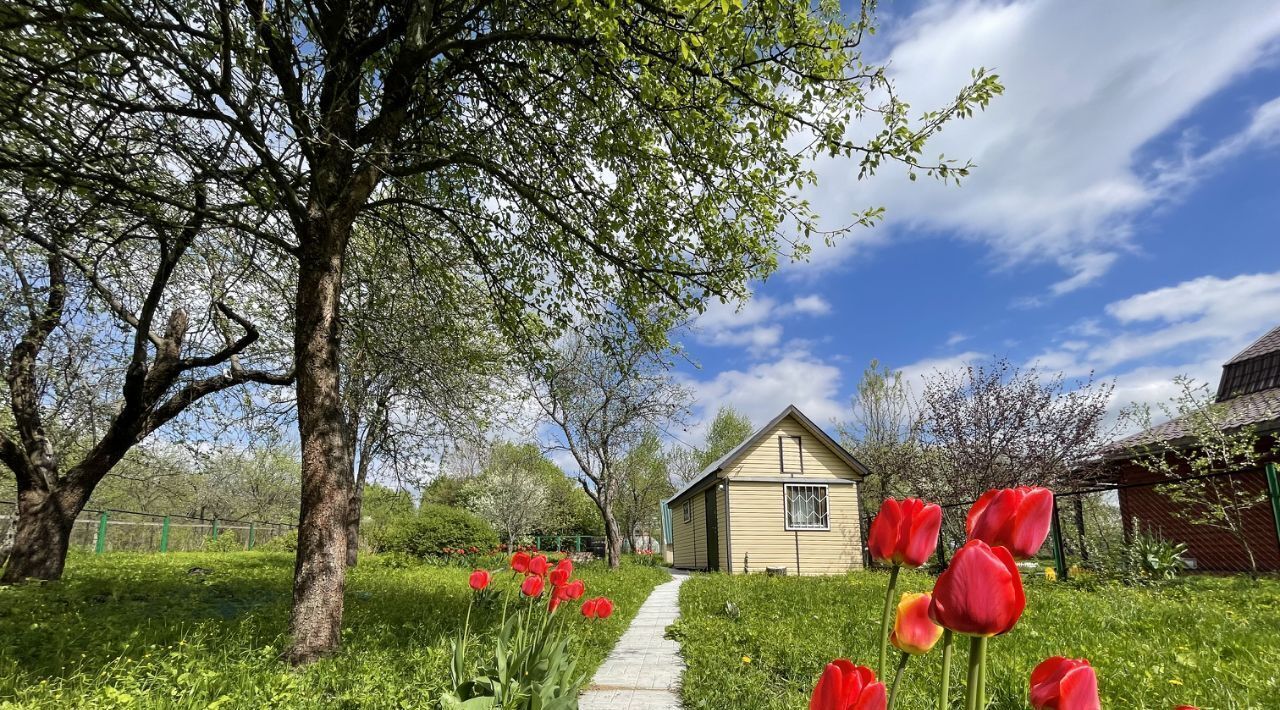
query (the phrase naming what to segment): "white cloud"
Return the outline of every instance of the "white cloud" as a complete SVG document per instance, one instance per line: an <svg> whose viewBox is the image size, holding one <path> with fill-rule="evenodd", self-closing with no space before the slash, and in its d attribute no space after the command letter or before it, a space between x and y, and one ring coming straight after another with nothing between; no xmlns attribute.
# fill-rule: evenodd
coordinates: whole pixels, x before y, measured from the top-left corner
<svg viewBox="0 0 1280 710"><path fill-rule="evenodd" d="M709 380L688 383L706 420L722 405L729 405L748 415L755 426L761 426L788 405L793 404L821 426L826 426L829 422L847 416L839 395L842 376L839 368L802 353L783 357L773 361L755 364L746 369L722 371Z"/></svg>
<svg viewBox="0 0 1280 710"><path fill-rule="evenodd" d="M698 342L706 345L743 347L753 356L767 355L773 352L781 341L783 332L781 321L794 316L820 316L831 312L831 304L818 294L795 296L791 301L781 303L772 297L751 295L744 303L712 301L704 313L695 320L691 327L691 333Z"/></svg>
<svg viewBox="0 0 1280 710"><path fill-rule="evenodd" d="M793 313L813 315L824 315L830 313L832 309L831 304L821 296L816 294L804 296L796 296L784 310L789 313Z"/></svg>
<svg viewBox="0 0 1280 710"><path fill-rule="evenodd" d="M1105 274L1121 253L1133 249L1131 220L1141 211L1178 196L1197 175L1249 150L1280 143L1280 99L1257 108L1248 127L1207 149L1143 164L1142 148L1192 114L1196 107L1273 53L1280 35L1280 4L1270 0L1170 4L1165 0L1014 1L936 0L891 30L890 72L900 92L917 110L945 105L977 65L996 69L1007 89L984 113L950 126L930 144L926 155L973 159L978 167L961 189L926 179L912 183L890 167L868 182L853 181L849 164L827 159L817 165L820 182L809 199L832 224L846 220L851 205L885 205L890 233L906 227L953 234L988 244L1001 264L1056 263L1068 274L1049 289L1052 296L1082 288ZM816 264L838 262L839 254L813 258Z"/></svg>
<svg viewBox="0 0 1280 710"><path fill-rule="evenodd" d="M1176 392L1171 380L1178 375L1186 375L1215 387L1223 363L1269 329L1280 324L1280 272L1241 275L1230 278L1207 276L1135 295L1107 305L1104 310L1107 320L1087 319L1071 331L1073 336L1031 359L1031 364L1048 371L1061 371L1069 377L1080 376L1092 371L1116 380L1113 411L1133 402L1152 404L1166 400Z"/></svg>

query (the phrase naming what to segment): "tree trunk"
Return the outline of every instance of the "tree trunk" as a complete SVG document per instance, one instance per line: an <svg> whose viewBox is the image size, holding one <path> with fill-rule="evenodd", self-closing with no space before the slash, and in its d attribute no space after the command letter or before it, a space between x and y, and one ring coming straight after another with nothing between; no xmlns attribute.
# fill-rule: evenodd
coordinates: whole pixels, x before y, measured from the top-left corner
<svg viewBox="0 0 1280 710"><path fill-rule="evenodd" d="M604 505L602 512L604 518L606 538L606 553L608 565L612 570L619 567L622 554L622 547L623 541L621 531L617 522L609 507Z"/></svg>
<svg viewBox="0 0 1280 710"><path fill-rule="evenodd" d="M293 642L285 656L294 665L308 663L339 648L347 549L347 523L351 497L351 464L344 438L345 424L340 395L338 347L340 295L344 252L350 232L350 221L344 225L318 219L311 226L317 232L306 236L300 262L296 307L295 356L296 360L298 424L301 444L302 495L290 630Z"/></svg>
<svg viewBox="0 0 1280 710"><path fill-rule="evenodd" d="M346 525L346 566L351 567L356 566L358 561L359 541L359 533L362 516L362 511L364 480L357 478L348 506Z"/></svg>
<svg viewBox="0 0 1280 710"><path fill-rule="evenodd" d="M72 529L81 506L65 507L57 494L51 494L39 491L27 491L20 494L12 548L0 583L11 584L31 579L47 581L61 579Z"/></svg>

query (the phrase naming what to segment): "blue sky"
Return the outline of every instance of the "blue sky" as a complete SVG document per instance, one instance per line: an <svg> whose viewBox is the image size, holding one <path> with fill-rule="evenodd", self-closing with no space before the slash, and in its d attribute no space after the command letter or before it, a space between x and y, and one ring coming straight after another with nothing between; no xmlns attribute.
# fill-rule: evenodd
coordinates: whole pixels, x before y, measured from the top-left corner
<svg viewBox="0 0 1280 710"><path fill-rule="evenodd" d="M961 188L908 180L893 168L859 183L851 166L833 161L815 163L821 184L806 195L834 225L859 208L882 204L889 211L883 225L851 235L831 249L817 245L809 263L793 264L754 288L753 299L740 307L714 305L681 340L700 367L679 368L696 397L695 423L723 404L735 405L760 424L790 402L823 424L849 415L849 399L861 372L874 357L911 377L996 354L1073 376L1091 371L1117 382L1116 403L1160 400L1172 393L1171 378L1183 373L1215 383L1222 361L1280 321L1280 5L1272 0L1197 3L1162 0L883 3L881 29L867 53L888 61L899 92L919 110L942 104L962 86L973 66L995 68L1007 90L986 112L947 129L925 153L973 159L979 167Z"/></svg>

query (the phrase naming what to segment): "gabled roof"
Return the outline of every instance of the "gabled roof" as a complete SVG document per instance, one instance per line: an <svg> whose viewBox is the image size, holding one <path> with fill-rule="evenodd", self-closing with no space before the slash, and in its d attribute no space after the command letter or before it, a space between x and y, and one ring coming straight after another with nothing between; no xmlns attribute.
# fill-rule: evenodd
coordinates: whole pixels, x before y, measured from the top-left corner
<svg viewBox="0 0 1280 710"><path fill-rule="evenodd" d="M869 470L837 442L792 404L786 408L769 422L735 447L705 468L695 477L666 501L668 505L689 492L697 489L722 470L733 465L747 453L781 422L788 417L792 417L807 431L839 458L847 464L861 477L869 474Z"/></svg>
<svg viewBox="0 0 1280 710"><path fill-rule="evenodd" d="M1274 388L1280 388L1280 327L1276 327L1248 346L1224 365L1217 394L1217 401L1226 402L1234 398Z"/></svg>
<svg viewBox="0 0 1280 710"><path fill-rule="evenodd" d="M1244 349L1224 364L1230 365L1264 355L1280 352L1280 326L1277 326Z"/></svg>

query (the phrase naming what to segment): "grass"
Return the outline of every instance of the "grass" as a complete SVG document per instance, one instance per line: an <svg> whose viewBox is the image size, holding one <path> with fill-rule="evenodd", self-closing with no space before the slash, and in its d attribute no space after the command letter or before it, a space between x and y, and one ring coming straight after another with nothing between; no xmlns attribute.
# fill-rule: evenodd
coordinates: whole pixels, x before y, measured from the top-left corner
<svg viewBox="0 0 1280 710"><path fill-rule="evenodd" d="M449 642L460 628L470 595L466 569L418 566L398 568L368 556L348 576L342 652L296 672L278 660L285 644L293 560L290 554L238 553L111 554L73 557L62 582L0 588L0 708L429 708L448 682ZM595 564L579 567L590 594L613 597L618 611L607 621L588 622L575 615L580 667L590 673L599 665L654 586L669 577L664 570L628 565L614 572ZM501 610L475 609L471 626L485 635L493 630ZM205 576L187 574L195 565L213 570Z"/></svg>
<svg viewBox="0 0 1280 710"><path fill-rule="evenodd" d="M992 708L1027 708L1027 679L1036 662L1055 654L1089 658L1098 671L1103 707L1166 710L1185 702L1207 710L1280 708L1280 579L1189 577L1159 588L1135 588L1106 583L1051 583L1038 579L1027 582L1028 608L1011 634L990 641L988 693ZM686 708L803 708L825 662L844 655L875 669L879 621L886 573L865 572L830 578L789 578L698 576L681 586L682 618L671 631L680 640L688 666L683 689ZM904 710L933 710L940 671L940 647L909 664L897 707ZM962 707L968 642L958 636L952 671L952 708ZM933 582L922 574L903 574L899 591L927 591ZM738 606L736 622L726 610L726 601Z"/></svg>

